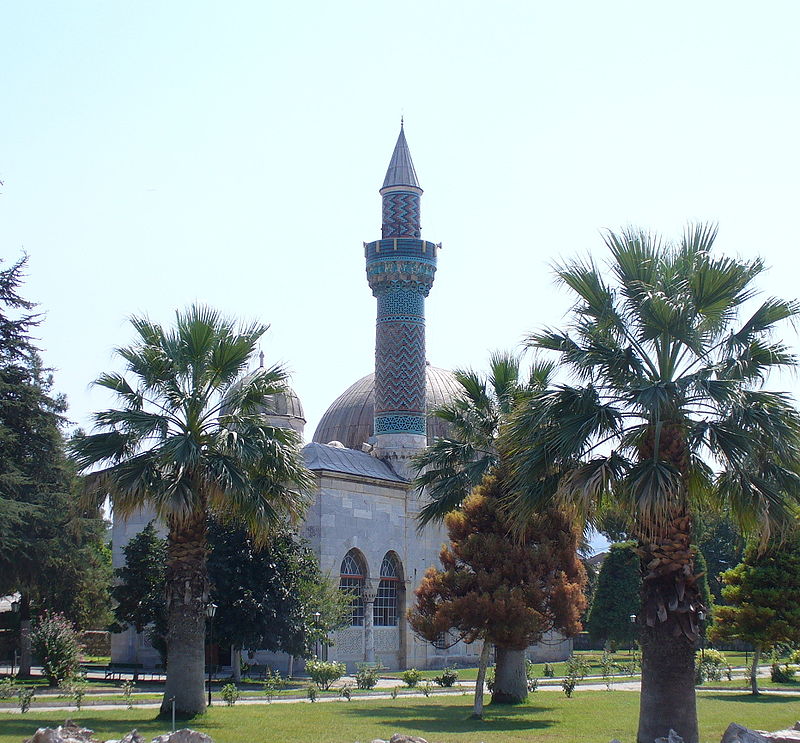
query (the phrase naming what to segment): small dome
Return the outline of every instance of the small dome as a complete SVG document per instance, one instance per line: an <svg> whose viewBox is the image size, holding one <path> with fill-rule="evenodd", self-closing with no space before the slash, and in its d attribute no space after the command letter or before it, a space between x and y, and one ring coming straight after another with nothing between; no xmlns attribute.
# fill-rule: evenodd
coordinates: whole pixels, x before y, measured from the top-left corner
<svg viewBox="0 0 800 743"><path fill-rule="evenodd" d="M286 392L266 396L261 410L268 418L270 425L282 428L290 428L298 432L302 435L306 421L303 408L299 398L292 388L287 387ZM256 372L251 372L242 378L243 381Z"/></svg>
<svg viewBox="0 0 800 743"><path fill-rule="evenodd" d="M360 450L363 443L368 441L373 435L374 427L374 372L356 382L334 401L322 417L313 436L313 442L322 443L333 441L342 442L347 448ZM426 365L427 383L426 392L428 412L449 402L462 392L462 388L450 371ZM435 417L429 417L427 421L428 444L436 438L447 435L447 423Z"/></svg>

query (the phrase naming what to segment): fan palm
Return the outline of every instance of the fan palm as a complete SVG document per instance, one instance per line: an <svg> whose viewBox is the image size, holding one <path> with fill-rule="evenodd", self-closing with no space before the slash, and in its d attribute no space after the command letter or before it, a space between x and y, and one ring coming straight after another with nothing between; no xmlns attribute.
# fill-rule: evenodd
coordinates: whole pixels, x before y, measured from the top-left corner
<svg viewBox="0 0 800 743"><path fill-rule="evenodd" d="M467 497L501 461L497 446L501 428L516 405L522 398L546 387L553 364L534 362L527 381L521 380L519 359L508 353L498 352L490 357L488 377L471 370L458 370L453 373L461 386L461 395L431 413L449 423L449 435L435 440L427 449L414 458L418 474L414 485L427 498L418 515L419 529L432 522L442 522L447 514L460 507ZM493 700L522 701L527 695L524 650L498 646Z"/></svg>
<svg viewBox="0 0 800 743"><path fill-rule="evenodd" d="M204 613L208 599L206 518L210 511L223 518L237 516L257 538L275 524L300 518L305 509L311 477L302 464L297 433L270 426L260 412L266 396L284 391L286 374L280 367L259 370L241 378L267 326L255 324L240 328L210 308L195 306L177 314L175 329L166 329L146 319L133 318L136 342L116 352L125 362L128 374L106 373L94 383L114 393L121 406L94 414L96 432L77 438L72 451L80 467L91 471L86 480L89 495L101 499L110 494L115 514L124 518L144 507L152 509L168 528L167 571L167 674L162 713L173 696L177 713L188 717L203 711Z"/></svg>
<svg viewBox="0 0 800 743"><path fill-rule="evenodd" d="M554 364L537 362L533 365L527 382L521 381L519 360L511 354L499 351L490 357L488 377L471 370L455 370L454 375L461 387L460 394L450 402L432 411L431 414L449 423L449 435L436 440L413 460L418 474L414 485L427 498L417 517L420 529L430 522L442 522L448 513L459 507L472 490L499 461L497 442L501 427L518 401L524 396L546 387Z"/></svg>
<svg viewBox="0 0 800 743"><path fill-rule="evenodd" d="M795 357L771 334L778 322L798 315L798 303L768 297L742 321L743 305L756 296L753 283L764 267L761 260L738 260L713 254L716 229L705 225L689 226L678 245L669 245L653 234L632 230L604 237L611 254L609 283L592 260L575 260L556 267L557 279L576 296L569 331L548 330L529 336L530 347L558 352L562 367L573 375L576 384L554 387L521 407L508 428L509 455L518 494L516 504L520 518L554 496L590 517L609 500L622 504L637 539L644 577L639 620L643 659L638 741L648 743L674 729L689 743L698 741L694 688L694 649L704 608L699 597L691 536L691 516L705 503L726 504L744 530L758 531L764 540L779 533L800 498L798 471L800 417L786 394L765 390L764 383L770 371L797 366Z"/></svg>

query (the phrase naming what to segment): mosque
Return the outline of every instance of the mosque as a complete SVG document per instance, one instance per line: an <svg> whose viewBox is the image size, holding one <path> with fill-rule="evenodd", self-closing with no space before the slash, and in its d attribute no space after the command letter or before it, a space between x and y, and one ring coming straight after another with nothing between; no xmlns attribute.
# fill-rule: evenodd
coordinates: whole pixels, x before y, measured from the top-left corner
<svg viewBox="0 0 800 743"><path fill-rule="evenodd" d="M349 625L333 633L331 647L323 649L328 659L344 662L351 671L357 662L379 662L389 668L425 668L476 662L480 648L445 638L433 645L416 637L408 626L405 613L428 566L437 565L440 548L447 538L443 527L430 525L418 533L416 519L422 500L412 486L411 457L447 431L445 422L426 414L456 397L461 388L451 372L427 365L425 350L425 300L434 283L439 245L421 238L420 188L402 125L380 193L382 198L382 239L364 244L367 281L377 301L375 371L350 385L327 409L303 455L316 480L316 497L300 530L318 557L323 572L339 578L341 588L354 592ZM112 660L154 666L159 657L144 637L131 629L112 636ZM300 399L292 392L270 399L268 416L273 424L304 433L305 419ZM113 561L116 568L124 564L123 545L152 519L152 514L142 513L126 521L115 518L113 526ZM554 635L527 652L535 660L557 660L569 656L571 642ZM290 664L288 657L255 650L249 657L285 672Z"/></svg>

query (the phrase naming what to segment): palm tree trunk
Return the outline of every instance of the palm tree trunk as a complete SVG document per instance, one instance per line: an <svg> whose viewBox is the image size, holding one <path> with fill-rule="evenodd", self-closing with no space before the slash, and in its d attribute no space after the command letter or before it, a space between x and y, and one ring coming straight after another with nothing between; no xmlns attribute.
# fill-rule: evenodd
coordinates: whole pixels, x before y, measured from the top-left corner
<svg viewBox="0 0 800 743"><path fill-rule="evenodd" d="M750 681L751 691L753 695L759 695L758 682L757 683L758 667L762 651L761 645L755 645L753 653L753 658L750 670Z"/></svg>
<svg viewBox="0 0 800 743"><path fill-rule="evenodd" d="M668 735L670 728L674 729L686 743L698 743L698 727L696 709L694 675L695 647L684 635L675 637L669 623L659 623L653 627L644 627L641 634L642 656L642 672L639 726L637 736L638 743L652 743L657 739Z"/></svg>
<svg viewBox="0 0 800 743"><path fill-rule="evenodd" d="M641 615L642 672L639 727L637 737L638 743L652 743L656 738L665 737L672 728L688 743L697 743L698 737L695 691L695 650L700 631L699 612L703 608L694 571L693 550L690 539L691 520L682 509L677 509L641 542L636 550L642 559L642 606Z"/></svg>
<svg viewBox="0 0 800 743"><path fill-rule="evenodd" d="M524 702L527 698L527 679L525 657L525 649L520 650L496 647L495 683L492 695L492 704L518 704Z"/></svg>
<svg viewBox="0 0 800 743"><path fill-rule="evenodd" d="M474 707L472 717L474 719L481 719L483 712L484 686L487 667L491 644L488 640L484 639L481 654L479 659L479 663L474 696Z"/></svg>
<svg viewBox="0 0 800 743"><path fill-rule="evenodd" d="M205 610L208 599L206 519L202 511L181 522L170 520L167 550L167 650L166 681L160 715L171 715L171 701L174 696L176 715L185 718L202 713L206 707L204 684Z"/></svg>

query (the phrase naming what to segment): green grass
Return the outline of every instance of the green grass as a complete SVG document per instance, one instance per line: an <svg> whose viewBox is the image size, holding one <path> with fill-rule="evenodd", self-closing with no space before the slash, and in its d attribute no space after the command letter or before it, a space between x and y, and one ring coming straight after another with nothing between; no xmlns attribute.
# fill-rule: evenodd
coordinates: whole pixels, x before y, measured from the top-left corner
<svg viewBox="0 0 800 743"><path fill-rule="evenodd" d="M509 741L560 743L606 743L614 737L627 742L634 741L638 708L638 694L630 692L577 692L571 699L555 693L533 693L528 704L517 707L487 708L486 720L470 721L471 701L469 696L443 696L430 698L342 702L311 705L307 703L225 707L215 706L205 715L193 721L191 727L209 733L217 743L308 743L352 743L357 740L387 739L396 731L418 735L437 743L502 743ZM711 694L698 696L702 743L717 743L729 722L734 721L752 728L775 729L791 726L798 715L799 697L773 695L755 699L746 694ZM100 712L85 709L80 712L60 713L35 712L22 716L0 712L0 743L16 743L30 736L37 727L59 725L66 716L94 730L99 738L119 738L135 726L146 739L168 730L168 723L154 720L154 710L127 710Z"/></svg>
<svg viewBox="0 0 800 743"><path fill-rule="evenodd" d="M771 681L769 677L758 677L758 686L759 690L766 690L773 691L777 690L800 691L800 680L795 679L789 682L783 683L776 683ZM713 688L738 689L743 689L750 690L750 685L749 678L734 678L733 680L711 681L707 681L703 686L697 687L701 689L707 687Z"/></svg>

